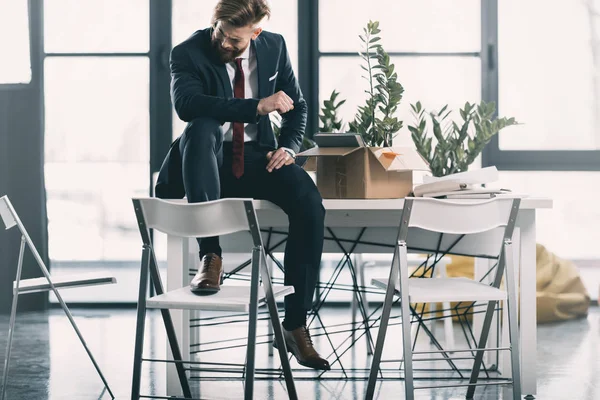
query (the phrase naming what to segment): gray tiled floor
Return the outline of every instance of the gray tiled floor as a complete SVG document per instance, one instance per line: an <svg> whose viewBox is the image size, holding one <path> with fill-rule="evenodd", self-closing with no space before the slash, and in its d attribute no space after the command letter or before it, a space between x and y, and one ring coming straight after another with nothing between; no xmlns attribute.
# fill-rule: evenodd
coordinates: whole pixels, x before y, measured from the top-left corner
<svg viewBox="0 0 600 400"><path fill-rule="evenodd" d="M109 399L108 395L102 393L102 385L70 326L60 309L44 313L19 314L9 379L8 399ZM588 319L538 326L538 364L539 382L537 398L542 400L567 399L600 400L600 310L596 307L591 309ZM129 398L135 323L135 310L78 310L74 311L76 320L103 370L117 398ZM301 399L361 399L364 393L365 381L300 379L296 384ZM202 381L201 398L218 399L240 399L244 390L240 381ZM149 312L145 357L165 357L165 336L158 313ZM165 393L165 367L161 364L146 364L143 371L143 393L161 395ZM282 382L257 380L255 399L286 399ZM343 357L345 368L365 368L369 364L363 340ZM403 399L403 386L401 381L385 381L378 384L378 399ZM464 388L417 392L417 399L464 399ZM206 339L229 337L225 333L238 337L245 335L245 324L230 325L226 330L219 328L212 333L208 330L202 336ZM476 399L510 399L510 389L489 387L477 390ZM279 366L277 362L266 356L266 344L258 347L258 367ZM349 317L349 309L327 309L324 314L330 321L345 320ZM8 320L8 316L0 316L0 343L3 362ZM243 360L243 348L239 348L223 356L229 363ZM322 335L315 340L325 354L328 345ZM311 372L298 370L297 377L309 377ZM400 343L391 341L391 347L397 347ZM462 334L456 329L457 338ZM299 366L293 362L294 369Z"/></svg>

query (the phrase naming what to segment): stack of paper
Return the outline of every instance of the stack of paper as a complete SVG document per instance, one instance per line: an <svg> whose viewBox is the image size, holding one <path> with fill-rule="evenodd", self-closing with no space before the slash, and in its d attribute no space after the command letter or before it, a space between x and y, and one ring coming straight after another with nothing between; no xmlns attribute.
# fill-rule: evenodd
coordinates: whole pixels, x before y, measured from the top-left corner
<svg viewBox="0 0 600 400"><path fill-rule="evenodd" d="M419 197L454 198L489 198L504 194L509 194L511 190L503 189L494 189L486 188L481 186L498 180L498 172L496 168L492 166L477 170L464 172L441 177L432 177L428 176L424 177L424 184L416 186L413 191L414 196Z"/></svg>
<svg viewBox="0 0 600 400"><path fill-rule="evenodd" d="M442 177L424 176L424 182L425 184L429 183L447 181L455 181L466 184L485 184L497 181L499 178L498 172L495 166L491 166L476 170L452 174Z"/></svg>

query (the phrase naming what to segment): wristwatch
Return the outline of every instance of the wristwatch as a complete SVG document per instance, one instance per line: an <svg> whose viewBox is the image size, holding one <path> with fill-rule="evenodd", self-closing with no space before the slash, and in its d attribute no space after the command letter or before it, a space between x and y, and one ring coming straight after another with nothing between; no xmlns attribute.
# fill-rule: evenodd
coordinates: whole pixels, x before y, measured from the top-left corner
<svg viewBox="0 0 600 400"><path fill-rule="evenodd" d="M283 148L286 153L287 153L293 158L291 159L296 159L296 155L295 154L292 150L287 148Z"/></svg>

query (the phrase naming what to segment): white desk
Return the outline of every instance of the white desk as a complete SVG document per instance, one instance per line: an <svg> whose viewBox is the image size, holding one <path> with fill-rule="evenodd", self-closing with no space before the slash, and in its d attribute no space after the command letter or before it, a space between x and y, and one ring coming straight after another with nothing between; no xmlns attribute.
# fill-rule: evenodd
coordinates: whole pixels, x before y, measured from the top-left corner
<svg viewBox="0 0 600 400"><path fill-rule="evenodd" d="M340 253L340 246L349 253L391 253L397 234L397 230L404 203L404 199L376 200L342 200L326 199L324 203L326 214L325 224L326 228L324 253ZM552 208L552 199L528 197L522 200L515 231L514 243L518 245L514 258L520 268L520 322L522 385L524 395L536 395L536 236L535 231L536 209ZM168 266L167 289L172 290L190 283L189 268L197 264L197 251L190 249L196 244L170 235L168 239ZM271 251L283 252L284 245L273 247L275 243L285 239L288 222L287 217L281 209L267 201L258 200L254 202L266 247ZM498 254L501 242L501 232L497 231L458 241L453 249L453 253L484 257ZM184 359L189 356L189 317L186 311L171 310ZM251 252L252 244L248 234L242 233L222 238L221 243L224 252ZM436 251L438 237L419 232L412 234L408 245L410 249L418 251ZM167 391L169 395L179 394L179 383L174 368L169 368L167 380ZM456 241L457 236L445 235L441 245L445 248ZM270 245L266 244L270 234Z"/></svg>

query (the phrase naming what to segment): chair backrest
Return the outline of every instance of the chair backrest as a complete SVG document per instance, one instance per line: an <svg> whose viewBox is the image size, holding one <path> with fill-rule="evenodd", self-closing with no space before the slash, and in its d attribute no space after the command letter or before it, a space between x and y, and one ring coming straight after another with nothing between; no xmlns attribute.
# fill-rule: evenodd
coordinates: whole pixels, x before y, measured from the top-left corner
<svg viewBox="0 0 600 400"><path fill-rule="evenodd" d="M521 199L498 197L481 201L477 200L451 200L427 198L406 198L402 222L406 221L409 228L419 228L434 232L454 234L472 234L484 232L503 227L512 234L512 229L514 225ZM409 217L405 218L407 212Z"/></svg>
<svg viewBox="0 0 600 400"><path fill-rule="evenodd" d="M237 232L250 230L249 219L249 213L254 214L252 199L224 199L200 203L188 203L177 200L165 200L157 198L134 198L133 201L139 224L145 224L147 228L152 228L165 233L182 237L195 237L199 238L224 235Z"/></svg>
<svg viewBox="0 0 600 400"><path fill-rule="evenodd" d="M0 197L0 216L5 226L6 230L7 230L17 225L16 214L7 195Z"/></svg>

